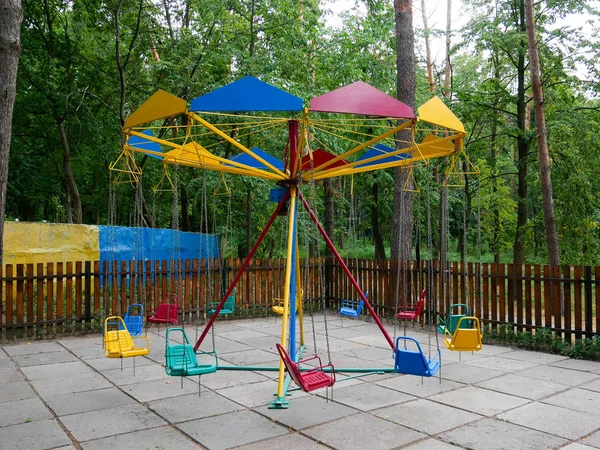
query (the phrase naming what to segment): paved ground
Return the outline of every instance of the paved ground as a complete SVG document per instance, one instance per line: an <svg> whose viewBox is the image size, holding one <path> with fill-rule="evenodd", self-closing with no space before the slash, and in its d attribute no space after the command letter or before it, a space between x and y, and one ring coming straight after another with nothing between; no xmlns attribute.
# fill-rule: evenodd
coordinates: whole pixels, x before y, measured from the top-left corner
<svg viewBox="0 0 600 450"><path fill-rule="evenodd" d="M480 450L511 449L556 449L580 450L600 448L600 363L572 360L558 356L487 345L480 353L459 355L442 349L442 381L398 374L372 375L335 384L333 401L326 402L324 390L312 395L294 391L289 410L271 410L266 407L276 389L275 373L221 371L202 377L202 392L199 398L197 379L168 378L164 371L164 327L158 337L155 327L150 335L152 350L149 357L137 357L134 377L132 358L121 362L104 358L100 335L2 346L0 357L0 449L178 449L316 449L323 448L375 450L399 448L438 450L464 448ZM223 365L274 365L278 362L275 348L281 321L271 318L218 322L216 344ZM344 320L343 325L336 316L329 316L328 327L332 362L339 367L389 367L392 363L390 350L374 325L363 321ZM315 321L319 353L326 358L323 316ZM408 334L419 339L427 352L430 337L435 351L435 336L409 327ZM191 340L196 336L195 328L187 327ZM312 334L308 333L306 341L312 347Z"/></svg>

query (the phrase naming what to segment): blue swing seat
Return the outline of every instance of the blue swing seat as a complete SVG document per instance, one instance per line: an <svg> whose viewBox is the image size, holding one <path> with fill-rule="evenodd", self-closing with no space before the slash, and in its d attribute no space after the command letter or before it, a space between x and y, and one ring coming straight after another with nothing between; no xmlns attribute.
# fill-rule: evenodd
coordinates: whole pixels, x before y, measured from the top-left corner
<svg viewBox="0 0 600 450"><path fill-rule="evenodd" d="M218 359L216 351L212 352L198 352L198 354L207 354L214 355L215 359L215 364L199 364L192 345L191 345L183 328L169 328L166 333L165 368L167 375L174 376L196 376L216 372L218 367ZM173 344L170 340L169 335L173 332L181 332L183 337L183 344Z"/></svg>
<svg viewBox="0 0 600 450"><path fill-rule="evenodd" d="M342 300L339 312L340 316L345 316L355 318L360 316L364 307L364 300L361 299L360 301L352 300ZM365 298L368 298L368 289L365 293Z"/></svg>
<svg viewBox="0 0 600 450"><path fill-rule="evenodd" d="M143 324L144 308L142 304L136 303L138 304L132 304L130 305L126 314L123 319L126 328L132 337L137 337L142 336L143 332ZM134 308L138 308L139 314L134 314Z"/></svg>
<svg viewBox="0 0 600 450"><path fill-rule="evenodd" d="M433 357L429 361L425 356L418 341L415 338L399 336L396 341L395 364L395 371L398 373L428 377L434 376L440 370L440 350L438 349ZM416 344L417 350L409 350L405 344L410 341ZM400 341L404 341L401 347Z"/></svg>

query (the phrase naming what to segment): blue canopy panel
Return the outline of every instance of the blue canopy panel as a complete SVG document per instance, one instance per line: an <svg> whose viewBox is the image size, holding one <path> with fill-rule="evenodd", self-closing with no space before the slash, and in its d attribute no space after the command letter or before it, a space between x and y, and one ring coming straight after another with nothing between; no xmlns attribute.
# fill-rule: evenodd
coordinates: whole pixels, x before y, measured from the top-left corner
<svg viewBox="0 0 600 450"><path fill-rule="evenodd" d="M302 99L268 84L251 76L247 76L192 100L190 111L218 112L275 111L303 111Z"/></svg>
<svg viewBox="0 0 600 450"><path fill-rule="evenodd" d="M251 155L246 153L242 153L229 158L229 160L257 169L270 170L270 169ZM254 147L250 150L256 155L269 163L277 169L283 172L284 168L283 161L265 152L257 147Z"/></svg>
<svg viewBox="0 0 600 450"><path fill-rule="evenodd" d="M396 151L395 149L391 148L380 143L378 143L361 156L356 162L366 160L378 156L390 153ZM400 161L405 159L408 157L408 153L400 153L402 154L394 155L390 156L373 161L362 164L354 166L357 168L387 163Z"/></svg>
<svg viewBox="0 0 600 450"><path fill-rule="evenodd" d="M162 152L160 147L158 143L149 140L141 137L135 136L130 136L129 141L129 146L131 147L138 148L144 150L149 150L155 152ZM141 133L148 136L154 136L151 130L146 130ZM157 159L163 159L162 157L157 155L151 154L146 155Z"/></svg>

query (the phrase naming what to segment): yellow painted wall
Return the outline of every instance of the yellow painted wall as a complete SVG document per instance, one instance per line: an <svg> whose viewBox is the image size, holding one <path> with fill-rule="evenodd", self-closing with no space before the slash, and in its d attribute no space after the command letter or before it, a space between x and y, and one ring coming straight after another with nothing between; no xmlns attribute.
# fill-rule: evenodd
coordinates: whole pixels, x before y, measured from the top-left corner
<svg viewBox="0 0 600 450"><path fill-rule="evenodd" d="M35 223L17 222L5 222L3 264L17 264L78 261L95 261L100 259L99 244L99 230L98 226L67 224Z"/></svg>

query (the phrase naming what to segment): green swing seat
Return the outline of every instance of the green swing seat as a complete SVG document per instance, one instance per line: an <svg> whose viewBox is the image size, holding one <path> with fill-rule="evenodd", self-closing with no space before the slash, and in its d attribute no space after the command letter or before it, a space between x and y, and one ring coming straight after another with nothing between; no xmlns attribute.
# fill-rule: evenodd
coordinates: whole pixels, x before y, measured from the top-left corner
<svg viewBox="0 0 600 450"><path fill-rule="evenodd" d="M469 316L469 310L466 304L452 304L445 319L438 317L438 330L440 334L444 334L447 331L451 335L453 335L458 326L460 321L460 328L471 328L471 324L469 320L464 321L460 320L465 317ZM461 313L461 307L465 311Z"/></svg>
<svg viewBox="0 0 600 450"><path fill-rule="evenodd" d="M190 343L184 329L182 328L168 328L166 335L165 368L167 375L174 376L196 376L216 372L218 367L218 359L216 351L210 352L201 352L195 353L193 347ZM203 354L214 355L215 360L215 364L199 364L196 354ZM174 332L180 332L182 335L181 344L173 344L169 335Z"/></svg>
<svg viewBox="0 0 600 450"><path fill-rule="evenodd" d="M234 288L232 293L227 299L224 304L222 309L219 311L219 315L232 315L235 310L236 292L236 288ZM207 315L211 316L215 313L218 306L221 302L209 302L207 307L208 311L207 310Z"/></svg>

